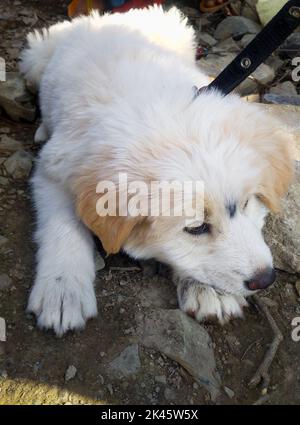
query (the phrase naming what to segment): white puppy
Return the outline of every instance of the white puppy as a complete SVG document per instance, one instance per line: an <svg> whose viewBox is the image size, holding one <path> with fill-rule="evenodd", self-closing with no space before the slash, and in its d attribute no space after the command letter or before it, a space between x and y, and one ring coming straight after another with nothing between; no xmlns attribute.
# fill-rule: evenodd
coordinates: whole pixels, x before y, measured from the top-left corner
<svg viewBox="0 0 300 425"><path fill-rule="evenodd" d="M180 307L200 320L215 315L222 323L232 316L240 316L248 295L273 283L275 277L270 250L264 242L261 232L267 210L277 210L280 199L286 191L292 175L292 161L289 153L287 136L276 121L263 113L259 107L245 102L235 95L223 97L217 92L204 93L193 101L193 86L201 87L208 84L208 78L198 70L194 60L194 32L176 9L164 13L160 7L100 17L97 13L59 24L28 36L29 47L22 54L21 70L30 83L39 87L43 122L35 137L40 140L49 139L42 149L32 182L37 216L38 259L36 280L30 296L28 309L36 314L40 327L53 328L59 336L68 330L83 327L87 319L98 314L93 285L95 276L91 230L99 237L107 253L115 253L122 249L137 259L155 258L170 265L174 269ZM204 219L200 222L188 217L102 216L96 206L100 194L95 192L98 182L105 180L117 182L118 172L126 173L129 181L140 181L148 184L153 181L203 181L205 186Z"/></svg>

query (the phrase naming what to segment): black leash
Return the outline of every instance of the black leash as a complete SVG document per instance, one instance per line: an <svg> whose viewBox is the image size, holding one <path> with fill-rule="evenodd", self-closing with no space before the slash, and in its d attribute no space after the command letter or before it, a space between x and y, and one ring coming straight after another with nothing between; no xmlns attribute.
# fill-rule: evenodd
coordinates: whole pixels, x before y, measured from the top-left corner
<svg viewBox="0 0 300 425"><path fill-rule="evenodd" d="M232 62L225 68L213 82L208 85L197 90L195 98L201 93L213 89L221 92L225 96L235 89L238 85L257 69L257 67L267 59L285 40L297 27L300 23L300 0L289 0L283 7L264 28Z"/></svg>

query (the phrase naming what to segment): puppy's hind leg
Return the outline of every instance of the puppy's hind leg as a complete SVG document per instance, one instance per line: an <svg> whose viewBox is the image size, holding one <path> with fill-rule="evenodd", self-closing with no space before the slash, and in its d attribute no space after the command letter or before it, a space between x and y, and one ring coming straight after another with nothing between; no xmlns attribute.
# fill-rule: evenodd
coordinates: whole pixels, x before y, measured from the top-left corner
<svg viewBox="0 0 300 425"><path fill-rule="evenodd" d="M93 284L95 276L93 241L89 232L76 216L70 195L55 182L51 180L43 174L42 170L38 169L32 180L35 203L37 210L37 224L36 239L38 246L36 279L29 298L28 311L34 313L37 317L38 325L43 328L52 328L58 336L70 330L83 328L87 319L97 315L97 307Z"/></svg>

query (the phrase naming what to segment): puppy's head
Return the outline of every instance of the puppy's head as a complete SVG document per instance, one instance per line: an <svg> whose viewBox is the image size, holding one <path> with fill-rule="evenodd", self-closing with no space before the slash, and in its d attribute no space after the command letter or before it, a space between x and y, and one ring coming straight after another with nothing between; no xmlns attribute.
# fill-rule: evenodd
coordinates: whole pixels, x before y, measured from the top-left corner
<svg viewBox="0 0 300 425"><path fill-rule="evenodd" d="M280 210L280 200L285 193L291 180L293 165L290 153L291 141L279 123L256 106L247 104L233 95L224 99L215 94L202 96L188 109L179 116L161 115L152 117L151 124L152 131L151 136L136 135L145 142L127 144L126 154L105 163L105 177L115 182L117 172L121 170L127 173L129 180L140 180L149 187L151 181L199 181L204 183L204 203L203 216L167 216L146 214L135 216L120 216L120 205L116 205L116 216L102 216L96 203L104 193L96 194L96 186L101 177L99 170L95 170L77 186L77 210L83 221L101 240L104 247L108 253L116 253L122 248L135 258L155 258L170 265L181 278L191 278L213 287L220 292L247 296L259 289L264 289L274 282L275 278L271 253L262 236L262 229L265 217L269 210L276 212ZM196 192L191 201L194 205L197 196ZM105 196L116 196L115 192ZM156 125L157 131L152 132ZM123 189L119 186L117 192ZM173 197L173 207L176 202Z"/></svg>

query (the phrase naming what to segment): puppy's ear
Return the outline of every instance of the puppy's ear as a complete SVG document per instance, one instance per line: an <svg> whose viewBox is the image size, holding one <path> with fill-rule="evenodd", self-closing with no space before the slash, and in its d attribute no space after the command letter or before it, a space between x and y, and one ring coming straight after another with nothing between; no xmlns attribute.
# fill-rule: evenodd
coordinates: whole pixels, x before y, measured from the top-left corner
<svg viewBox="0 0 300 425"><path fill-rule="evenodd" d="M288 130L285 131L280 128L270 125L267 132L265 130L263 133L256 141L263 167L259 191L259 197L267 207L269 209L274 212L280 212L280 202L282 198L286 193L293 178L294 170L294 162L292 158L292 147L294 142L293 138L288 132ZM272 124L278 124L277 121L270 120Z"/></svg>
<svg viewBox="0 0 300 425"><path fill-rule="evenodd" d="M119 252L133 229L143 218L139 217L115 216L101 216L97 202L103 194L96 193L96 184L90 184L88 185L84 184L78 193L76 201L76 210L78 215L88 228L101 240L103 247L108 254L111 254Z"/></svg>

